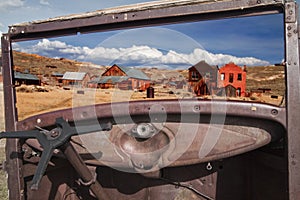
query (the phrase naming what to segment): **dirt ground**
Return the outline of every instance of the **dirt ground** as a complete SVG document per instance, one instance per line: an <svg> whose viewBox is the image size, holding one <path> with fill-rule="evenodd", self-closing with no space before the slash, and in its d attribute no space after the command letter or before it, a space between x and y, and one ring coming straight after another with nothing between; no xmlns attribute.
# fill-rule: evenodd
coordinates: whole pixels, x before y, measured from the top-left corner
<svg viewBox="0 0 300 200"><path fill-rule="evenodd" d="M129 90L111 89L93 89L89 88L81 89L76 89L64 90L66 89L51 87L53 88L47 88L47 92L17 92L17 104L19 120L21 120L33 115L61 109L81 106L98 104L102 103L117 102L148 99L147 100L152 100L152 98L147 98L146 90L142 92ZM196 98L192 93L184 89L173 89L160 87L156 87L154 95L156 97L153 99L175 99L192 98ZM264 95L254 96L250 98L243 97L239 98L225 98L227 100L239 100L259 102L269 103L275 105L280 105L283 97L279 97L273 100L269 95L262 94ZM205 97L200 97L208 99L212 98L210 95ZM219 99L225 99L222 97L213 97Z"/></svg>
<svg viewBox="0 0 300 200"><path fill-rule="evenodd" d="M21 120L30 116L46 112L67 108L89 105L111 102L117 102L126 101L147 99L147 95L146 91L141 92L137 91L128 90L110 89L81 89L65 90L61 88L51 88L46 92L17 92L17 104L19 120ZM164 99L166 98L171 99L178 98L191 97L192 94L184 90L178 90L174 92L161 88L156 88L155 93L155 99Z"/></svg>

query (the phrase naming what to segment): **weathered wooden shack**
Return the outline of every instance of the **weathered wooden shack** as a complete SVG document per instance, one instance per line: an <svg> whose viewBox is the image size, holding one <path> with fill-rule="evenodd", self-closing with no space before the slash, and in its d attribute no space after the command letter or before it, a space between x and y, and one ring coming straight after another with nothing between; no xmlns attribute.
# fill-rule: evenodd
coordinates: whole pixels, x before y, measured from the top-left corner
<svg viewBox="0 0 300 200"><path fill-rule="evenodd" d="M99 85L99 87L105 89L118 87L116 88L127 90L135 89L144 91L145 90L150 86L150 79L145 73L140 70L133 68L125 67L121 67L115 64L114 65L105 71L102 75L97 82Z"/></svg>
<svg viewBox="0 0 300 200"><path fill-rule="evenodd" d="M28 73L23 73L15 71L14 73L15 77L15 85L17 85L18 86L23 84L28 85L40 85L41 83L40 79L35 75Z"/></svg>
<svg viewBox="0 0 300 200"><path fill-rule="evenodd" d="M67 72L63 75L62 80L62 82L64 86L71 86L86 87L89 81L90 81L90 77L88 73L84 72Z"/></svg>
<svg viewBox="0 0 300 200"><path fill-rule="evenodd" d="M197 96L199 96L213 94L213 92L217 86L218 67L210 65L204 61L200 61L195 65L189 68L189 74L188 81L190 86L194 91Z"/></svg>

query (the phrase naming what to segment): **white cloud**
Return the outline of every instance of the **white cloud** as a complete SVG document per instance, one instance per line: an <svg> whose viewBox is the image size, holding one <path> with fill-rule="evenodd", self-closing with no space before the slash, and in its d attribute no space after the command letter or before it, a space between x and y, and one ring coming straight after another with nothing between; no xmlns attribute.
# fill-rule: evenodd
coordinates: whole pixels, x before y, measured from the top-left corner
<svg viewBox="0 0 300 200"><path fill-rule="evenodd" d="M40 0L40 4L48 6L49 5L51 4L46 0Z"/></svg>
<svg viewBox="0 0 300 200"><path fill-rule="evenodd" d="M246 65L250 66L261 65L269 65L269 62L252 57L239 57L223 54L214 54L203 49L197 48L193 50L193 52L185 54L170 50L165 54L159 50L145 45L137 46L134 45L127 48L113 48L97 47L93 48L69 45L64 42L58 41L51 41L47 39L43 39L29 49L23 49L23 51L30 53L39 53L42 55L51 55L54 57L63 57L90 62L92 62L103 65L110 65L116 62L123 64L129 64L134 63L135 65L162 66L170 66L174 65L181 66L193 65L202 60L203 60L212 65L217 65L221 66L229 62L233 62L239 65Z"/></svg>
<svg viewBox="0 0 300 200"><path fill-rule="evenodd" d="M1 0L0 3L0 10L3 9L7 9L13 7L20 7L24 5L24 1L22 0L8 0L4 1L6 0Z"/></svg>

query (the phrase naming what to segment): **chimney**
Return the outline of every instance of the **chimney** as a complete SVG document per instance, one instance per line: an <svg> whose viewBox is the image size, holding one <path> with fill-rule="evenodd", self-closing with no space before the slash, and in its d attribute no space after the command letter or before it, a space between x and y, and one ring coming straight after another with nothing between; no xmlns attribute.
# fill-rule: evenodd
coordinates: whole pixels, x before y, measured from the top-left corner
<svg viewBox="0 0 300 200"><path fill-rule="evenodd" d="M244 65L243 70L243 71L247 72L247 68L246 65Z"/></svg>

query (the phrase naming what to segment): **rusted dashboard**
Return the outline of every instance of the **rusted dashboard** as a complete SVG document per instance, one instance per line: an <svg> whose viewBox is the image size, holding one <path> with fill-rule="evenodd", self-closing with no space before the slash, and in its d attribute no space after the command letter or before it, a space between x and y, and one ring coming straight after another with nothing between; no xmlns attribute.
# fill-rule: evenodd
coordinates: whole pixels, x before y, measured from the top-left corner
<svg viewBox="0 0 300 200"><path fill-rule="evenodd" d="M77 129L87 129L86 133L73 139L81 145L75 145L79 153L90 154L87 158L92 156L92 160L86 160L87 163L112 166L118 168L123 168L133 172L148 172L155 171L167 166L181 166L207 162L237 155L256 149L267 144L282 139L285 132L284 126L285 112L283 108L258 103L215 101L183 100L165 100L161 101L141 101L122 103L103 104L69 109L38 115L18 122L19 130L30 130L36 127L53 127L56 118L63 118ZM112 129L105 131L93 132L92 126L99 126L100 130L103 123L112 125ZM101 157L97 159L91 155L100 153ZM231 110L241 110L238 115ZM269 119L265 118L268 112ZM39 147L36 143L35 148Z"/></svg>

